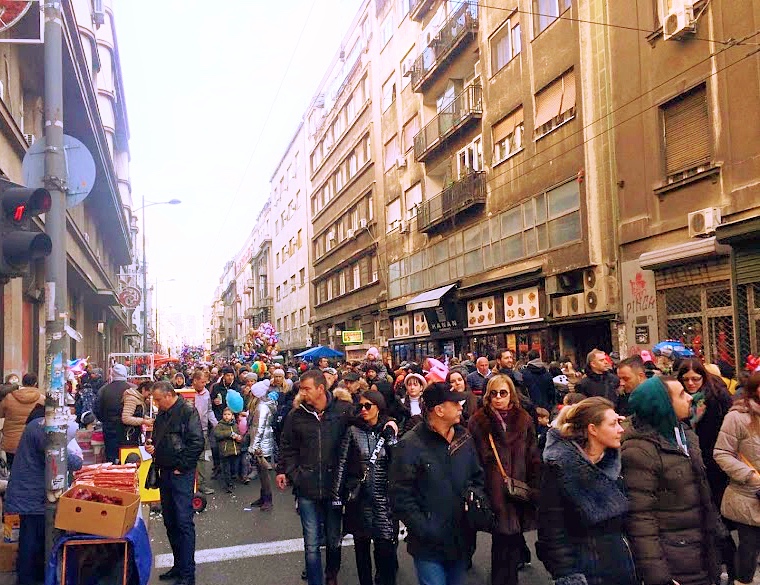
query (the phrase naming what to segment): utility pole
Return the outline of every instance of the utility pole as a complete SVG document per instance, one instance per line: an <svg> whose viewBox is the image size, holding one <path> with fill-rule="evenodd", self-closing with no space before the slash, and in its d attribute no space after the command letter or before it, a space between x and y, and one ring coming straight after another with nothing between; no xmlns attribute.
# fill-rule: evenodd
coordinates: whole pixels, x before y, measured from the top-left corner
<svg viewBox="0 0 760 585"><path fill-rule="evenodd" d="M52 252L46 261L46 335L45 378L46 386L45 421L46 543L46 559L54 542L54 521L58 500L67 485L67 432L68 414L65 409L65 377L68 360L67 326L68 318L66 231L66 168L64 152L62 56L63 21L61 0L44 0L44 119L46 146L44 160L44 183L52 198L51 210L45 216L45 229L52 242Z"/></svg>

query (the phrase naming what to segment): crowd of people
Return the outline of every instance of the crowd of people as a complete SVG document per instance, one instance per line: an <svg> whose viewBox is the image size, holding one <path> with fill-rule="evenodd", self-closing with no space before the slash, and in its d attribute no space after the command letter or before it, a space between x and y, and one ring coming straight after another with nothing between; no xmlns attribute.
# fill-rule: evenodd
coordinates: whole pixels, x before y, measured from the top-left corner
<svg viewBox="0 0 760 585"><path fill-rule="evenodd" d="M227 492L258 477L261 496L250 505L265 513L273 509L272 486L292 490L303 530L305 571L302 576L309 585L338 584L343 534L353 534L359 585L395 585L401 532L421 585L461 585L472 562L478 531L491 532L491 584L518 585L522 568L534 561L523 534L537 529L536 554L558 585L712 585L754 582L760 542L760 371L744 371L738 380L724 379L721 371L692 356L657 359L648 352L621 360L595 348L580 369L568 360L547 365L534 350L519 364L510 349L464 361L427 358L421 363L386 364L373 347L361 362L332 363L323 358L312 364L272 365L264 372L233 362L217 366L195 364L165 369L136 387L128 383L124 366L113 365L106 385L101 371L91 367L74 402L80 424L89 424L94 416L103 426L107 458L117 457L119 445L144 443L158 465L164 523L174 555L174 566L159 579L194 584L194 527L191 500L196 472L199 489L211 495L215 479ZM18 388L0 403L6 417L33 399ZM16 432L2 444L7 453L21 453ZM193 408L177 392L193 390Z"/></svg>

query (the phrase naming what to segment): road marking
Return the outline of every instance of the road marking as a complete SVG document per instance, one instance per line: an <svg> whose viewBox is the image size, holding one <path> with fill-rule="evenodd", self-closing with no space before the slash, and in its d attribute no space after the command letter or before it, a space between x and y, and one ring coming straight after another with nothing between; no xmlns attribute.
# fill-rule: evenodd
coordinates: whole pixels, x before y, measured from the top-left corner
<svg viewBox="0 0 760 585"><path fill-rule="evenodd" d="M304 543L303 538L293 539L209 549L195 551L195 564L213 563L245 558L268 556L304 551ZM157 569L173 567L173 554L162 554L155 556L154 564ZM353 536L346 536L341 543L343 547L353 546Z"/></svg>

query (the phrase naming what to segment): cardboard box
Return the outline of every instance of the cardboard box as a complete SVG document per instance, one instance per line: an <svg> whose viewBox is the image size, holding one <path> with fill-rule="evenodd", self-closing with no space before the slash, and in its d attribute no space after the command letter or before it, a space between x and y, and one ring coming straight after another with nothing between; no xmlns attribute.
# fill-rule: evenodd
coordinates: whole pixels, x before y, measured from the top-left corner
<svg viewBox="0 0 760 585"><path fill-rule="evenodd" d="M12 514L5 514L3 522L3 543L15 543L19 541L20 520L20 516Z"/></svg>
<svg viewBox="0 0 760 585"><path fill-rule="evenodd" d="M59 529L112 538L121 538L134 526L140 502L140 496L131 493L108 489L88 486L89 487L72 487L59 499L56 516L55 527ZM114 505L76 499L70 497L73 491L81 489L86 489L93 493L122 498L123 505Z"/></svg>
<svg viewBox="0 0 760 585"><path fill-rule="evenodd" d="M16 571L16 561L18 550L18 543L0 543L0 573L10 573Z"/></svg>

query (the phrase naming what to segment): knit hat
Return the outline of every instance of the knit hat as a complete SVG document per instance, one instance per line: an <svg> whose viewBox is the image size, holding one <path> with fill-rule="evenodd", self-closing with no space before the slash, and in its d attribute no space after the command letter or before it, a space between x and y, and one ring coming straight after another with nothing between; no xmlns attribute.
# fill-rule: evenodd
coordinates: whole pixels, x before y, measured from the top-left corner
<svg viewBox="0 0 760 585"><path fill-rule="evenodd" d="M361 396L374 404L378 407L379 411L383 412L386 407L386 402L382 394L378 391L369 390L364 392Z"/></svg>
<svg viewBox="0 0 760 585"><path fill-rule="evenodd" d="M404 379L404 386L406 387L409 380L413 378L418 379L421 385L422 385L423 389L427 386L427 382L424 377L420 374L412 372L412 373L408 374Z"/></svg>
<svg viewBox="0 0 760 585"><path fill-rule="evenodd" d="M255 397L260 398L264 397L268 393L270 386L270 380L264 380L256 383L252 387L252 393Z"/></svg>
<svg viewBox="0 0 760 585"><path fill-rule="evenodd" d="M377 360L379 357L379 350L375 347L371 347L367 350L366 357L369 360Z"/></svg>
<svg viewBox="0 0 760 585"><path fill-rule="evenodd" d="M112 368L112 379L115 381L123 381L127 379L128 375L128 370L126 366L122 364L115 364Z"/></svg>
<svg viewBox="0 0 760 585"><path fill-rule="evenodd" d="M643 381L631 394L628 403L628 410L634 418L634 426L643 423L652 426L660 435L673 444L677 444L675 430L679 425L666 386L658 376Z"/></svg>

